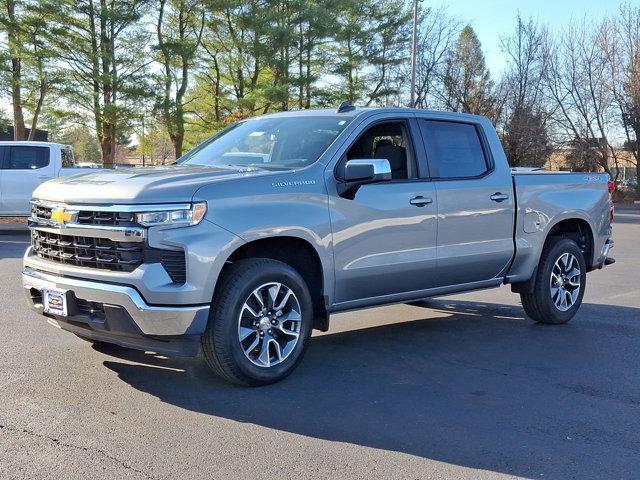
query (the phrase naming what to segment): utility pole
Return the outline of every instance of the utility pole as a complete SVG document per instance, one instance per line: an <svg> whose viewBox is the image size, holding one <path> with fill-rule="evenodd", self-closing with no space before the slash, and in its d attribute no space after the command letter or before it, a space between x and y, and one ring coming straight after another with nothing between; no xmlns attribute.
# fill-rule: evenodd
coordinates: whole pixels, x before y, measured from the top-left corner
<svg viewBox="0 0 640 480"><path fill-rule="evenodd" d="M417 34L418 12L418 0L413 0L413 25L412 40L411 63L411 84L410 91L410 107L415 109L415 94L416 74L417 52Z"/></svg>

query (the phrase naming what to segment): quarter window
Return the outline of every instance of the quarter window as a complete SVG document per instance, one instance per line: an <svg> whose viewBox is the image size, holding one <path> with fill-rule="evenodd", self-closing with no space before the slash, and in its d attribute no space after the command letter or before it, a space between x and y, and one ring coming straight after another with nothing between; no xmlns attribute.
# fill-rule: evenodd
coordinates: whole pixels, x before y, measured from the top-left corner
<svg viewBox="0 0 640 480"><path fill-rule="evenodd" d="M439 178L455 178L476 177L482 175L488 170L488 166L477 130L473 124L444 121L434 121L428 120L421 124L422 132L426 145L429 162L433 164Z"/></svg>
<svg viewBox="0 0 640 480"><path fill-rule="evenodd" d="M45 147L19 146L11 147L9 157L5 164L5 169L22 170L38 169L45 167L49 164L49 149Z"/></svg>

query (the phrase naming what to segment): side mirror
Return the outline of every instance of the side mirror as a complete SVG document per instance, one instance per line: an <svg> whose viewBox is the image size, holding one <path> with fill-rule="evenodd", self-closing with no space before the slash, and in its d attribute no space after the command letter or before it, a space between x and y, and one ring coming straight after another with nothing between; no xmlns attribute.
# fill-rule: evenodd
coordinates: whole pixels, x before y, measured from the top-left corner
<svg viewBox="0 0 640 480"><path fill-rule="evenodd" d="M339 195L345 198L353 199L358 189L361 185L392 180L391 167L389 161L385 159L354 159L346 162L343 175L342 182L338 184L338 191Z"/></svg>
<svg viewBox="0 0 640 480"><path fill-rule="evenodd" d="M345 166L344 181L351 184L361 184L392 180L392 176L390 164L388 160L384 159L355 159L347 161Z"/></svg>

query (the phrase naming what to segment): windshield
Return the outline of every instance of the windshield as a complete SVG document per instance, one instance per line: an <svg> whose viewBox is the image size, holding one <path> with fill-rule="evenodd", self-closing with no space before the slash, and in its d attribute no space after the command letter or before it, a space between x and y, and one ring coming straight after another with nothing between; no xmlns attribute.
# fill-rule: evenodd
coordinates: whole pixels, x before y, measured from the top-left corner
<svg viewBox="0 0 640 480"><path fill-rule="evenodd" d="M256 167L277 170L297 169L310 165L318 159L346 126L351 119L337 116L306 116L302 117L271 117L251 119L237 124L222 132L222 134L205 142L183 156L177 163L191 165Z"/></svg>

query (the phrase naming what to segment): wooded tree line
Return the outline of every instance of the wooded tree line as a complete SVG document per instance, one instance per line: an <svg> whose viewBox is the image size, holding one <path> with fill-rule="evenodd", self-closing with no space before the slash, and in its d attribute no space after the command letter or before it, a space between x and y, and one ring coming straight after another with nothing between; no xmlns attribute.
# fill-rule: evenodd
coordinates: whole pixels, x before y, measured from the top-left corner
<svg viewBox="0 0 640 480"><path fill-rule="evenodd" d="M178 156L228 123L251 116L281 110L336 106L342 99L361 106L404 106L409 102L411 4L389 0L140 0L3 0L0 9L0 88L13 107L7 121L14 124L16 140L40 126L47 129L58 139L69 139L89 156L99 156L105 166L112 166L117 148L137 140L139 151L154 156L160 148L163 158ZM473 29L460 19L423 5L419 21L415 106L483 114L495 121L510 162L516 166L541 166L555 149L569 150L571 167L586 170L601 167L615 176L623 147L637 165L640 128L640 8L628 6L601 21L576 23L559 32L550 31L542 24L515 16L513 33L501 39L502 50L510 62L498 77L488 71L480 43Z"/></svg>

